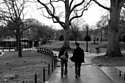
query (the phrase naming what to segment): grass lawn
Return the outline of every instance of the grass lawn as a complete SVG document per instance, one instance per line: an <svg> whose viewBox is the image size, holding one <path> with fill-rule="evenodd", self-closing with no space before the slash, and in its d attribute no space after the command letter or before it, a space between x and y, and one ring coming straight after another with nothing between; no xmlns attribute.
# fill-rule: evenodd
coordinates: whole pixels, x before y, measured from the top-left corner
<svg viewBox="0 0 125 83"><path fill-rule="evenodd" d="M36 73L38 74L38 78L39 82L37 83L41 83L42 81L42 69L43 67L47 67L49 62L50 65L51 61L51 58L48 56L42 55L38 53L35 51L25 51L23 52L23 56L22 58L18 58L17 55L17 53L15 52L5 52L3 57L2 55L0 58L0 83L22 83L23 79L25 81L30 81L27 83L35 83L33 82L34 78L34 74ZM9 79L6 77L10 75L14 75L17 76L13 79ZM6 82L3 81L8 81Z"/></svg>
<svg viewBox="0 0 125 83"><path fill-rule="evenodd" d="M125 56L121 57L111 57L101 56L97 56L92 59L92 63L96 64L100 66L125 66ZM124 55L125 55L125 54L124 53Z"/></svg>

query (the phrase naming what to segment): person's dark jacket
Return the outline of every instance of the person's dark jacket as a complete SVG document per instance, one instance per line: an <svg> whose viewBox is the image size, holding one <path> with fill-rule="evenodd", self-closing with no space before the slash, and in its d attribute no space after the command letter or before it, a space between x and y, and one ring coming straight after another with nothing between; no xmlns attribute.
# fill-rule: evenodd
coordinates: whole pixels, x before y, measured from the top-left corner
<svg viewBox="0 0 125 83"><path fill-rule="evenodd" d="M59 52L58 58L61 58L61 56L65 55L68 60L68 54L65 50L65 48L61 48Z"/></svg>
<svg viewBox="0 0 125 83"><path fill-rule="evenodd" d="M58 58L59 58L63 55L65 51L64 47L62 47L59 51L59 53Z"/></svg>
<svg viewBox="0 0 125 83"><path fill-rule="evenodd" d="M79 47L78 47L74 50L73 54L74 62L79 62L80 63L84 62L84 50Z"/></svg>

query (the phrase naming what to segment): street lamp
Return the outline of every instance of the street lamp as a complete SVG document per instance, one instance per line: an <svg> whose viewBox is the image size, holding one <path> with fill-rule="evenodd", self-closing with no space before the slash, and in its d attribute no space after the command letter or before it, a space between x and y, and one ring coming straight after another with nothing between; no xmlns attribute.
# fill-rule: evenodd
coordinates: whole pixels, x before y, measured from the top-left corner
<svg viewBox="0 0 125 83"><path fill-rule="evenodd" d="M86 52L88 52L88 26L86 26Z"/></svg>
<svg viewBox="0 0 125 83"><path fill-rule="evenodd" d="M104 41L103 40L104 36L104 30L102 28L101 30L100 33L101 31L100 37L101 35L100 42Z"/></svg>
<svg viewBox="0 0 125 83"><path fill-rule="evenodd" d="M90 36L88 34L89 27L87 25L86 27L86 34L85 38L86 44L86 52L88 52L88 41L90 41Z"/></svg>

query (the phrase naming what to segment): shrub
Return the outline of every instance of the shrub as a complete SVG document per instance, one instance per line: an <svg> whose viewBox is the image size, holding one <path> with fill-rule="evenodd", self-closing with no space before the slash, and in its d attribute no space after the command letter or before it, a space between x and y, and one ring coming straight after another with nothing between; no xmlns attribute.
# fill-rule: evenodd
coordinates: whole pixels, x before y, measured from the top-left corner
<svg viewBox="0 0 125 83"><path fill-rule="evenodd" d="M84 41L91 41L91 37L88 35L87 34L84 38Z"/></svg>
<svg viewBox="0 0 125 83"><path fill-rule="evenodd" d="M63 41L64 40L64 36L62 34L59 38L59 41Z"/></svg>

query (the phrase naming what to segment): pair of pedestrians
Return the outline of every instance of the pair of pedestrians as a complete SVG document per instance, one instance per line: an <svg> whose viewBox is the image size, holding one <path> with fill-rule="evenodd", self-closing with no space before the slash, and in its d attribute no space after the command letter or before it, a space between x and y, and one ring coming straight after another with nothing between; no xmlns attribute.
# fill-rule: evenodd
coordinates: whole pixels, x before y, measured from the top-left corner
<svg viewBox="0 0 125 83"><path fill-rule="evenodd" d="M85 62L84 61L84 50L80 48L79 43L77 42L75 42L76 47L73 52L73 56L71 57L70 58L71 61L75 63L75 77L78 78L80 77L81 65L81 63ZM61 60L61 77L65 76L63 75L67 76L68 71L67 68L68 64L67 66L69 56L68 55L68 48L67 48L63 46L60 50L58 58L59 57Z"/></svg>

